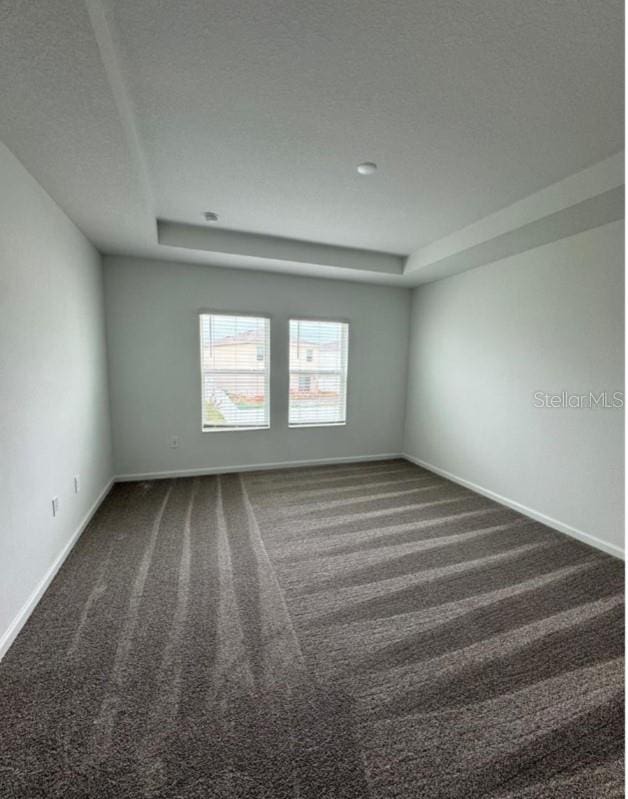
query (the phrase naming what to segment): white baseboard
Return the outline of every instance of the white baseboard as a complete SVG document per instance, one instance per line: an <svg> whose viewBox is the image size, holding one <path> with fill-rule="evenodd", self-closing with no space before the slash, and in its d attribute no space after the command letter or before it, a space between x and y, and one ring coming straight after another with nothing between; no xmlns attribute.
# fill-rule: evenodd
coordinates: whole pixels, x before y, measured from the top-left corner
<svg viewBox="0 0 628 799"><path fill-rule="evenodd" d="M248 465L239 465L220 467L205 467L194 469L174 470L155 472L122 474L115 477L115 482L121 482L195 476L230 473L248 471L260 471L303 467L357 463L368 461L382 461L396 459L404 457L401 453L384 453L379 454L293 461L289 461Z"/></svg>
<svg viewBox="0 0 628 799"><path fill-rule="evenodd" d="M474 491L546 525L618 558L625 559L625 553L623 549L565 523L544 514L507 497L501 495L493 491L405 453L401 457L413 463Z"/></svg>
<svg viewBox="0 0 628 799"><path fill-rule="evenodd" d="M112 477L85 515L79 525L42 578L13 620L6 631L0 637L0 660L1 660L34 610L37 604L50 584L77 541L87 526L92 517L111 489L115 481Z"/></svg>

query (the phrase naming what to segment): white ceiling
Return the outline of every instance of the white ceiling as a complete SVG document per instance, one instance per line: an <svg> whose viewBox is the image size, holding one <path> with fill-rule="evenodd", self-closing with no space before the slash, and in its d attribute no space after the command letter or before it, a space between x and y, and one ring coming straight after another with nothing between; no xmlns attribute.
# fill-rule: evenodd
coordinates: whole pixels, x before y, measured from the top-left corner
<svg viewBox="0 0 628 799"><path fill-rule="evenodd" d="M268 269L264 259L165 246L157 242L156 218L198 226L205 209L218 212L220 228L407 255L622 149L623 143L623 4L618 0L434 0L342 1L209 0L0 0L0 137L102 251ZM269 264L296 273L338 275L336 268L291 262ZM404 277L342 268L342 276L404 283ZM378 173L369 179L356 174L355 164L366 159L378 162Z"/></svg>

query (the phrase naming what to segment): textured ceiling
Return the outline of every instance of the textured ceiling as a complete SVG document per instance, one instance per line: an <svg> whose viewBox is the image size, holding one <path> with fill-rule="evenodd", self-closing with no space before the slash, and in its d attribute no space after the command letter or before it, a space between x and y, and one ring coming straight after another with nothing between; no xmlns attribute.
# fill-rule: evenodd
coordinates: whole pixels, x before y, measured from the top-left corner
<svg viewBox="0 0 628 799"><path fill-rule="evenodd" d="M234 256L171 250L157 244L155 218L199 225L204 209L218 211L222 228L406 255L623 148L623 4L617 0L429 0L278 2L203 0L0 0L0 137L103 251L193 260L246 266ZM357 176L354 165L363 160L377 161L380 170L371 178Z"/></svg>

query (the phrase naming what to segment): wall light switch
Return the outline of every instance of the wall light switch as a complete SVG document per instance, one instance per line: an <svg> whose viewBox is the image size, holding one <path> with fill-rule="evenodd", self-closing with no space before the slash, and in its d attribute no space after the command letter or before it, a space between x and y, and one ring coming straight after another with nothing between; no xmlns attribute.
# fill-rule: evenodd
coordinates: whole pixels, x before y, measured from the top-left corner
<svg viewBox="0 0 628 799"><path fill-rule="evenodd" d="M172 435L170 439L170 447L173 448L178 448L179 446L179 436L175 435Z"/></svg>
<svg viewBox="0 0 628 799"><path fill-rule="evenodd" d="M53 517L57 517L59 510L59 498L55 496L52 500L52 509Z"/></svg>
<svg viewBox="0 0 628 799"><path fill-rule="evenodd" d="M80 490L80 475L75 475L74 478L74 494L78 494Z"/></svg>

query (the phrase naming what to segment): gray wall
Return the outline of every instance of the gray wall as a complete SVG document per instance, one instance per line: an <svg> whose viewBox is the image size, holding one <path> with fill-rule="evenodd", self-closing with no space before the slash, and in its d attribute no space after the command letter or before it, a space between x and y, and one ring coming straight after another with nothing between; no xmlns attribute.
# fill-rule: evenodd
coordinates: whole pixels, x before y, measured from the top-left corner
<svg viewBox="0 0 628 799"><path fill-rule="evenodd" d="M0 516L0 655L23 608L51 568L112 476L101 262L99 254L14 157L0 143L0 375L0 495L3 501ZM50 503L54 495L60 497L60 514L53 519ZM73 475L81 474L81 492L74 494Z"/></svg>
<svg viewBox="0 0 628 799"><path fill-rule="evenodd" d="M122 257L105 258L106 300L115 466L117 475L131 475L388 454L401 452L404 411L410 292L406 289L170 263ZM271 314L271 426L270 430L201 432L198 318L199 309L252 312ZM292 316L337 318L350 321L348 396L348 424L344 427L288 429L288 319ZM172 435L180 436L180 447L172 450L168 444Z"/></svg>
<svg viewBox="0 0 628 799"><path fill-rule="evenodd" d="M619 410L586 410L533 407L534 391L584 393L623 390L623 222L615 222L414 290L413 298L405 443L407 454L555 520L577 532L595 537L612 546L623 548L623 412Z"/></svg>

